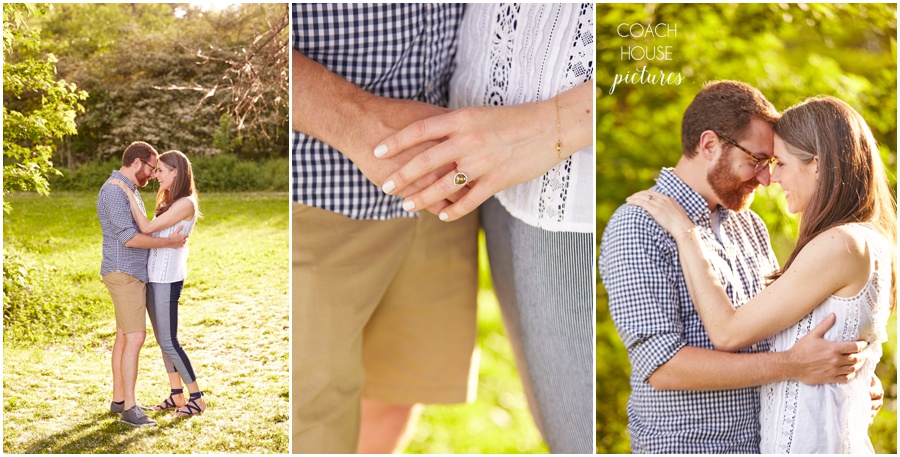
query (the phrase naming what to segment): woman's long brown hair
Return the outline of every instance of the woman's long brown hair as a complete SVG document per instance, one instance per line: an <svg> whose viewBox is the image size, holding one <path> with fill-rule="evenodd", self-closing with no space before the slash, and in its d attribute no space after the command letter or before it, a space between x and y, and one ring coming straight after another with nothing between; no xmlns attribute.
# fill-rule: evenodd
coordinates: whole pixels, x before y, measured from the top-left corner
<svg viewBox="0 0 900 457"><path fill-rule="evenodd" d="M181 198L185 197L192 196L196 199L196 192L191 163L182 152L175 150L163 152L159 157L159 161L178 171L174 181L167 190L159 189L156 199L156 217L167 211L171 204ZM199 208L194 208L198 213L199 218Z"/></svg>
<svg viewBox="0 0 900 457"><path fill-rule="evenodd" d="M788 152L807 163L818 156L818 174L817 185L808 205L802 213L797 244L783 268L772 274L768 279L775 280L788 270L799 252L814 238L828 229L849 223L870 222L891 244L892 273L891 288L891 306L893 310L896 299L896 240L896 203L889 187L889 182L874 137L862 116L846 103L834 97L813 97L786 110L774 126L775 133L785 142Z"/></svg>

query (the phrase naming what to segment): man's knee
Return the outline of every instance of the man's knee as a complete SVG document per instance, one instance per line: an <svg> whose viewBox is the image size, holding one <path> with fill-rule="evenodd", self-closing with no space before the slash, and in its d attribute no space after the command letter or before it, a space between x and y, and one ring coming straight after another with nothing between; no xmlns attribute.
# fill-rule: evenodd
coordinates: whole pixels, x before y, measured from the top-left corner
<svg viewBox="0 0 900 457"><path fill-rule="evenodd" d="M146 336L146 332L133 332L131 333L125 333L124 336L125 343L127 347L133 347L135 346L140 347L144 343Z"/></svg>

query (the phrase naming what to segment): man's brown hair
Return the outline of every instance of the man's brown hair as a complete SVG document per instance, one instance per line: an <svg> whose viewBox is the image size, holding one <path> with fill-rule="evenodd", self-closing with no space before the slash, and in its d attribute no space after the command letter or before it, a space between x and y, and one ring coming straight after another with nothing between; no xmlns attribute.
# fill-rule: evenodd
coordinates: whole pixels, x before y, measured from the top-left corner
<svg viewBox="0 0 900 457"><path fill-rule="evenodd" d="M685 111L682 122L682 140L683 156L690 158L695 155L702 133L708 129L737 141L741 141L749 129L751 120L755 117L772 125L778 120L779 114L772 104L766 99L760 91L746 83L726 80L707 82Z"/></svg>
<svg viewBox="0 0 900 457"><path fill-rule="evenodd" d="M131 165L136 158L144 161L149 161L150 157L158 155L157 151L152 146L145 142L137 141L130 144L125 150L122 158L123 162L123 166L127 167Z"/></svg>

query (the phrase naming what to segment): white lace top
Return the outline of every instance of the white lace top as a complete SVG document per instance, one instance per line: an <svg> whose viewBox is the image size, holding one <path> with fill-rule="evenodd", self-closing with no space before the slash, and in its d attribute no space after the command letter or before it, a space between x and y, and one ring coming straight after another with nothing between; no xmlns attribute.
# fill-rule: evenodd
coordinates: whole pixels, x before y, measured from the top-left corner
<svg viewBox="0 0 900 457"><path fill-rule="evenodd" d="M870 259L870 278L859 294L848 298L831 296L795 325L775 335L770 351L784 352L831 313L836 313L836 322L824 337L830 341L847 341L866 340L869 344L864 365L853 382L845 384L832 384L812 386L795 381L785 381L761 386L761 453L874 453L873 447L867 434L871 403L868 389L876 366L882 355L882 343L887 340L886 325L890 310L891 260L889 243L869 224L849 224L850 228L865 238Z"/></svg>
<svg viewBox="0 0 900 457"><path fill-rule="evenodd" d="M512 105L545 100L594 78L594 8L591 4L468 4L460 30L455 72L451 80L450 107ZM499 192L496 196L510 214L530 225L552 231L594 232L594 208L594 150L592 146L576 153L542 176Z"/></svg>
<svg viewBox="0 0 900 457"><path fill-rule="evenodd" d="M149 281L153 283L174 283L186 279L187 269L187 260L189 253L189 247L187 243L182 248L150 248L148 268ZM189 220L182 220L169 227L153 233L153 237L168 237L177 230L184 234L189 234L192 230L197 218L197 203L193 197L187 197L194 205L194 216Z"/></svg>

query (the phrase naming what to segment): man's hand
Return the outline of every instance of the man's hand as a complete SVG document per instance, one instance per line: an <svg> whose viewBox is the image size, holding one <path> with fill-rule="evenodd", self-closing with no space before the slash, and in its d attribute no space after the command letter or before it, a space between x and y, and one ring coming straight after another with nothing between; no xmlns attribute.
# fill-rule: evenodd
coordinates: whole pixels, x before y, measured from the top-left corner
<svg viewBox="0 0 900 457"><path fill-rule="evenodd" d="M186 243L188 236L181 233L181 228L179 230L173 233L168 237L166 238L167 242L167 247L176 248L183 247Z"/></svg>
<svg viewBox="0 0 900 457"><path fill-rule="evenodd" d="M875 417L882 407L884 403L883 399L884 397L884 390L881 381L877 376L873 374L870 384L869 391L872 403L871 408L871 412L869 426L871 426L874 422Z"/></svg>
<svg viewBox="0 0 900 457"><path fill-rule="evenodd" d="M791 369L788 378L812 385L818 385L830 383L845 383L855 378L857 372L863 363L863 358L859 353L866 348L867 344L863 341L847 342L830 342L823 338L826 332L834 325L836 318L833 312L802 338L789 350L785 354L789 356Z"/></svg>
<svg viewBox="0 0 900 457"><path fill-rule="evenodd" d="M361 89L295 50L292 51L292 128L330 145L348 157L372 183L381 187L387 178L418 153L438 143L430 142L391 159L379 159L374 156L374 150L381 140L418 120L445 113L446 109L416 101L392 99L374 95ZM411 195L433 183L452 169L454 164L449 164L424 176L402 192L401 197ZM469 189L465 188L455 195L460 195Z"/></svg>

